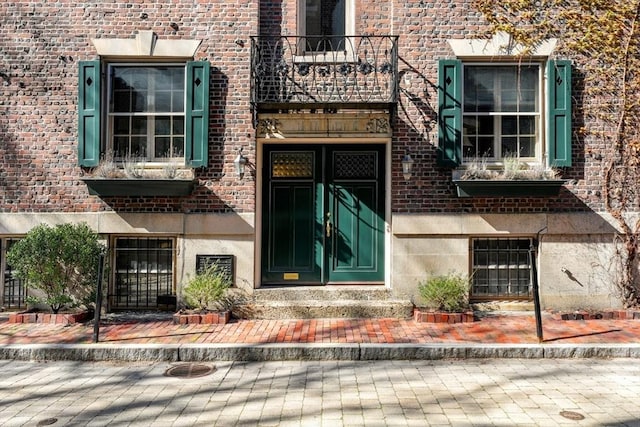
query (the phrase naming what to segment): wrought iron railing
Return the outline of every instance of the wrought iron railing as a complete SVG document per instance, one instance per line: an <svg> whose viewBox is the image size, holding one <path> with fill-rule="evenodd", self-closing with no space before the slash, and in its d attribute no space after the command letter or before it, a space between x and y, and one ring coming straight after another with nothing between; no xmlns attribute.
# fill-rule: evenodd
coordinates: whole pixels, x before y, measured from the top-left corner
<svg viewBox="0 0 640 427"><path fill-rule="evenodd" d="M340 106L358 108L367 108L374 104L385 105L394 104L398 98L397 79L398 60L397 49L398 36L370 36L304 37L294 36L264 37L252 37L251 95L253 105L263 109L276 108L328 108Z"/></svg>

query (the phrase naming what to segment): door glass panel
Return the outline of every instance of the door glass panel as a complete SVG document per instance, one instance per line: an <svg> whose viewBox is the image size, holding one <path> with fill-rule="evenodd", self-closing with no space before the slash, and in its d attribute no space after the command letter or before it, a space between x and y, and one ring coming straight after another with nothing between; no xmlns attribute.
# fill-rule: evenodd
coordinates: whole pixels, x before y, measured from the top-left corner
<svg viewBox="0 0 640 427"><path fill-rule="evenodd" d="M284 152L282 153L272 153L272 170L271 172L272 178L313 178L313 152Z"/></svg>

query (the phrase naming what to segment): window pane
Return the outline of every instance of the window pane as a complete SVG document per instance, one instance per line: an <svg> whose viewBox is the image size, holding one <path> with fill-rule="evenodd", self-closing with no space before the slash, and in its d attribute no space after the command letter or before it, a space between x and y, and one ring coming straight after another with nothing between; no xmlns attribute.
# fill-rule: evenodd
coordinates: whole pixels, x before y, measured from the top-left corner
<svg viewBox="0 0 640 427"><path fill-rule="evenodd" d="M535 137L520 137L520 150L519 152L521 157L535 157Z"/></svg>
<svg viewBox="0 0 640 427"><path fill-rule="evenodd" d="M345 35L345 17L346 11L345 4L345 0L306 0L305 7L305 28L307 39L307 49L314 51L326 51L345 50L344 41L343 37L330 37L333 36L341 36ZM323 37L309 37L311 36L325 36Z"/></svg>
<svg viewBox="0 0 640 427"><path fill-rule="evenodd" d="M132 95L134 99L133 112L145 112L147 109L147 92L145 91L133 91Z"/></svg>
<svg viewBox="0 0 640 427"><path fill-rule="evenodd" d="M521 116L519 119L519 127L520 125L519 133L522 135L533 135L536 133L535 126L535 117L527 116Z"/></svg>
<svg viewBox="0 0 640 427"><path fill-rule="evenodd" d="M154 107L153 111L162 113L171 112L171 108L172 104L171 99L171 91L155 91L155 100Z"/></svg>
<svg viewBox="0 0 640 427"><path fill-rule="evenodd" d="M170 117L157 117L155 120L155 134L158 135L170 135L171 125L171 121Z"/></svg>
<svg viewBox="0 0 640 427"><path fill-rule="evenodd" d="M184 91L182 90L177 90L179 91L174 91L172 98L172 107L171 111L174 112L183 112L184 110Z"/></svg>
<svg viewBox="0 0 640 427"><path fill-rule="evenodd" d="M502 157L511 156L517 157L518 155L517 137L503 137L502 142L501 151Z"/></svg>
<svg viewBox="0 0 640 427"><path fill-rule="evenodd" d="M506 117L502 117L502 134L505 135L517 135L518 133L517 125L518 123L517 116L504 116Z"/></svg>
<svg viewBox="0 0 640 427"><path fill-rule="evenodd" d="M146 156L146 151L147 141L146 137L131 137L131 149L130 154L136 157L142 157Z"/></svg>
<svg viewBox="0 0 640 427"><path fill-rule="evenodd" d="M170 157L171 150L170 143L172 138L166 137L156 137L155 150L154 156L157 158L163 157L165 158Z"/></svg>
<svg viewBox="0 0 640 427"><path fill-rule="evenodd" d="M173 132L171 132L175 135L183 135L184 133L184 119L181 117L174 117L173 120Z"/></svg>
<svg viewBox="0 0 640 427"><path fill-rule="evenodd" d="M465 68L464 81L465 98L464 101L464 110L471 112L490 112L494 110L494 69L490 67L479 67L471 66Z"/></svg>
<svg viewBox="0 0 640 427"><path fill-rule="evenodd" d="M132 127L131 134L136 135L146 135L147 133L147 118L145 117L134 117L136 116L132 117Z"/></svg>
<svg viewBox="0 0 640 427"><path fill-rule="evenodd" d="M114 117L114 133L117 134L129 134L130 132L129 125L129 121L130 117L126 116L128 117Z"/></svg>
<svg viewBox="0 0 640 427"><path fill-rule="evenodd" d="M172 152L174 157L183 157L184 155L184 138L182 137L176 137L174 138L173 139L173 143Z"/></svg>
<svg viewBox="0 0 640 427"><path fill-rule="evenodd" d="M126 156L129 151L129 138L127 137L114 137L114 146L113 148L115 157L121 157L119 158Z"/></svg>
<svg viewBox="0 0 640 427"><path fill-rule="evenodd" d="M112 112L131 112L131 93L128 91L117 91L113 93L112 106Z"/></svg>
<svg viewBox="0 0 640 427"><path fill-rule="evenodd" d="M480 157L492 158L495 156L493 148L494 141L493 137L478 137L478 151L477 156Z"/></svg>

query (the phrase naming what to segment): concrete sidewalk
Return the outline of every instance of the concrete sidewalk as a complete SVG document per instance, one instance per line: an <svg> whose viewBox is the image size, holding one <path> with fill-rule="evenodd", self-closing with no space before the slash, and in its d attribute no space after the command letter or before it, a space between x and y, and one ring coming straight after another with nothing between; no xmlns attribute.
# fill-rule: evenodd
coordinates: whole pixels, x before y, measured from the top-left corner
<svg viewBox="0 0 640 427"><path fill-rule="evenodd" d="M142 360L161 361L250 360L376 360L399 359L490 358L640 357L640 319L560 320L547 313L543 314L544 342L538 343L533 313L485 316L472 323L448 324L420 323L410 319L302 319L280 320L234 320L226 325L174 325L169 314L135 314L110 316L101 323L98 345L92 342L93 322L69 325L45 324L12 324L0 318L0 359L35 360Z"/></svg>

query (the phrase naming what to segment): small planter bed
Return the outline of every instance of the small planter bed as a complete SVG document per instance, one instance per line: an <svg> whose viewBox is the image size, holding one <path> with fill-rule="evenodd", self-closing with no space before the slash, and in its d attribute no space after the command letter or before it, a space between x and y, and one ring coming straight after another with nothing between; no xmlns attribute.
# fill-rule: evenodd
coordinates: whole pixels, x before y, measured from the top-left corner
<svg viewBox="0 0 640 427"><path fill-rule="evenodd" d="M475 318L473 311L457 312L447 312L416 308L414 311L414 321L421 323L448 323L450 324L474 322Z"/></svg>
<svg viewBox="0 0 640 427"><path fill-rule="evenodd" d="M191 324L226 324L230 321L231 313L230 311L223 311L219 312L196 313L180 312L174 314L173 318L174 324L184 325Z"/></svg>
<svg viewBox="0 0 640 427"><path fill-rule="evenodd" d="M58 313L58 314L39 312L25 312L11 313L9 316L9 323L33 323L56 324L67 324L82 323L90 318L90 314L87 310L82 312L72 313Z"/></svg>
<svg viewBox="0 0 640 427"><path fill-rule="evenodd" d="M640 320L640 311L634 310L611 310L595 311L577 310L579 311L567 312L551 312L552 317L556 320L615 320L636 319Z"/></svg>

